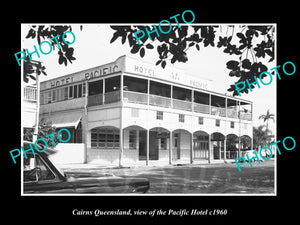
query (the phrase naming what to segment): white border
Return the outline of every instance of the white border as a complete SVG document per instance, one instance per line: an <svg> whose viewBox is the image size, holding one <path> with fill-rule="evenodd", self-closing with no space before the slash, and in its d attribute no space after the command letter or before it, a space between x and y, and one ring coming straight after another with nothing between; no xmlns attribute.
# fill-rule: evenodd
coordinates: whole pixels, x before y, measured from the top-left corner
<svg viewBox="0 0 300 225"><path fill-rule="evenodd" d="M61 194L56 193L54 194L24 194L23 185L23 157L21 157L21 183L20 181L21 187L21 196L277 196L277 153L275 150L274 164L275 162L274 175L274 193L270 193L268 194L264 193L260 194L261 193L253 194L254 193L248 194L226 194L228 193L222 194L218 193L192 194L185 193L171 194L164 193L164 194L105 194L85 194L81 193L75 194L65 194L67 193ZM275 49L275 61L277 66L277 23L192 23L188 25L203 25L201 26L210 25L257 25L262 26L267 25L271 25L275 26L275 39L274 43ZM102 24L113 25L154 25L152 24L158 25L158 23L34 23L36 25L85 25L83 24L90 25ZM23 70L21 69L21 143L23 143L23 128L22 124L23 114ZM276 100L276 112L275 127L276 131L275 136L275 140L277 140L277 120L278 116L277 111L277 94L278 96L277 87L277 79L275 79L276 91L275 102ZM34 24L32 23L21 23L21 49L23 49L22 37L25 37L23 33L22 25ZM20 67L23 68L23 60ZM173 25L178 25L175 23L170 23ZM151 189L151 182L150 187ZM22 144L19 145L22 146Z"/></svg>

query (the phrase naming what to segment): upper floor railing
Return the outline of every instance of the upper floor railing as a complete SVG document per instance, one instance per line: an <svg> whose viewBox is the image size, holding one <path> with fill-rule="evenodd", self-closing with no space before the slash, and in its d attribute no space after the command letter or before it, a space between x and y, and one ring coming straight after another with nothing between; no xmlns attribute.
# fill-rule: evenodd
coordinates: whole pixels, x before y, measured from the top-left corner
<svg viewBox="0 0 300 225"><path fill-rule="evenodd" d="M25 86L27 87L24 87L24 100L34 102L38 101L37 100L37 92L36 87L29 86Z"/></svg>
<svg viewBox="0 0 300 225"><path fill-rule="evenodd" d="M218 116L222 117L226 117L238 119L240 113L240 119L252 121L252 112L237 111L237 107L233 108L227 108L214 106L210 105L202 104L185 100L172 99L172 98L155 95L145 93L141 93L128 91L123 91L123 101L131 103L150 105L176 109L189 111L193 111L199 113L209 114ZM104 94L100 94L88 96L88 106L100 105L108 103L116 102L120 101L121 97L120 90L116 91L110 92Z"/></svg>

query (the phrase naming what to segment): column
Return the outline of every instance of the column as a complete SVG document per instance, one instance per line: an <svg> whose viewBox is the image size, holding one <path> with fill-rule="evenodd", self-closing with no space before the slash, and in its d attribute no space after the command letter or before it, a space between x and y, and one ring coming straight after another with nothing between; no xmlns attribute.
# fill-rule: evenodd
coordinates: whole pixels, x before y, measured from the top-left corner
<svg viewBox="0 0 300 225"><path fill-rule="evenodd" d="M120 149L119 156L119 167L122 167L123 149L123 129L124 128L120 127L119 140Z"/></svg>
<svg viewBox="0 0 300 225"><path fill-rule="evenodd" d="M84 163L87 163L88 156L86 155L88 154L87 149L87 145L88 137L87 139L88 131L88 117L87 113L88 109L88 90L89 92L88 83L86 79L85 84L85 97L84 95L85 101L84 110L82 120L82 140L84 143Z"/></svg>
<svg viewBox="0 0 300 225"><path fill-rule="evenodd" d="M211 94L209 94L209 114L213 114L211 112Z"/></svg>
<svg viewBox="0 0 300 225"><path fill-rule="evenodd" d="M172 165L172 151L173 137L172 139L173 135L172 131L170 131L169 144L169 164Z"/></svg>
<svg viewBox="0 0 300 225"><path fill-rule="evenodd" d="M194 149L193 146L194 148L193 141L193 132L191 132L190 139L190 151L191 149L190 154L190 164L194 163L193 162L194 153Z"/></svg>
<svg viewBox="0 0 300 225"><path fill-rule="evenodd" d="M146 137L147 141L145 142L147 142L146 155L146 166L150 165L149 164L149 143L150 131L148 128L146 133L147 139Z"/></svg>
<svg viewBox="0 0 300 225"><path fill-rule="evenodd" d="M208 162L210 165L211 161L211 150L212 146L211 139L211 135L210 133L208 137L209 145L208 158Z"/></svg>
<svg viewBox="0 0 300 225"><path fill-rule="evenodd" d="M103 79L102 87L103 85L102 90L103 88L102 93L102 103L104 106L105 102L105 79Z"/></svg>
<svg viewBox="0 0 300 225"><path fill-rule="evenodd" d="M238 103L238 115L239 119L238 117L239 121L239 129L238 144L238 157L241 157L241 151L240 153L241 147L241 117L240 104L240 100Z"/></svg>
<svg viewBox="0 0 300 225"><path fill-rule="evenodd" d="M227 136L225 136L224 143L224 162L226 162L226 148Z"/></svg>
<svg viewBox="0 0 300 225"><path fill-rule="evenodd" d="M120 102L123 103L123 93L124 81L123 76L124 78L123 74L123 72L120 76Z"/></svg>
<svg viewBox="0 0 300 225"><path fill-rule="evenodd" d="M218 140L219 154L219 160L221 160L221 145L222 145L221 141Z"/></svg>

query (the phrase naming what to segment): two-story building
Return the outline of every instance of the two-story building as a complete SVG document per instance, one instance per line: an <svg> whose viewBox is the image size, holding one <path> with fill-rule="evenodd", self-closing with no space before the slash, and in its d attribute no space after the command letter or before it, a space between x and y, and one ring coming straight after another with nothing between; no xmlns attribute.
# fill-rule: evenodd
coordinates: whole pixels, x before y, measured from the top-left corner
<svg viewBox="0 0 300 225"><path fill-rule="evenodd" d="M168 164L179 163L191 163L197 160L224 160L237 158L240 150L250 149L252 145L252 102L238 98L228 96L211 91L211 81L186 74L185 71L166 66L166 69L126 56L122 56L113 62L53 79L41 82L40 103L40 118L52 121L53 125L59 128L68 128L73 136L69 143L84 143L84 162L105 162L122 165L140 163L147 165L156 162Z"/></svg>

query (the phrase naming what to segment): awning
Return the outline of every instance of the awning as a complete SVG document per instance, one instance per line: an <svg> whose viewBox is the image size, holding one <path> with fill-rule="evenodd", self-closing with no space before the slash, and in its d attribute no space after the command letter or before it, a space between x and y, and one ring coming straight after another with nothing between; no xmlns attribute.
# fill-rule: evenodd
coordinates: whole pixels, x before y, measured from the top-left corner
<svg viewBox="0 0 300 225"><path fill-rule="evenodd" d="M80 112L71 112L67 113L61 113L53 115L47 116L42 116L42 119L44 119L48 122L49 121L51 121L53 126L58 128L65 127L75 127L75 129L76 129L81 119L82 115L82 113Z"/></svg>

